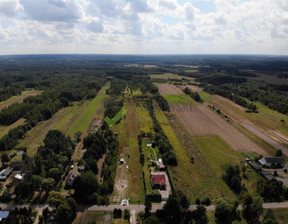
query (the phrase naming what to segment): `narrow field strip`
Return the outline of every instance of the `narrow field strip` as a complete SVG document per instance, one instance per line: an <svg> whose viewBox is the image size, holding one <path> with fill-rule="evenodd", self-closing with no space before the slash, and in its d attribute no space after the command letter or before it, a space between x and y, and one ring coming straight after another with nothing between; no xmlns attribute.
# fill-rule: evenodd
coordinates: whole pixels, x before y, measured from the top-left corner
<svg viewBox="0 0 288 224"><path fill-rule="evenodd" d="M1 138L7 134L8 134L9 131L14 128L18 126L23 124L26 121L24 120L26 119L22 118L12 124L8 126L0 126L0 138Z"/></svg>
<svg viewBox="0 0 288 224"><path fill-rule="evenodd" d="M27 91L23 91L21 95L15 96L14 96L10 98L5 101L1 101L0 104L0 111L4 109L5 108L6 108L15 103L20 103L26 98L30 96L33 96L41 94L42 91L36 90L29 90Z"/></svg>
<svg viewBox="0 0 288 224"><path fill-rule="evenodd" d="M99 92L95 98L94 98L83 112L78 119L74 124L72 128L67 132L67 134L72 135L76 133L77 131L84 132L85 128L88 126L91 120L91 119L95 112L97 107L104 97L107 89L109 88L109 84L106 84Z"/></svg>

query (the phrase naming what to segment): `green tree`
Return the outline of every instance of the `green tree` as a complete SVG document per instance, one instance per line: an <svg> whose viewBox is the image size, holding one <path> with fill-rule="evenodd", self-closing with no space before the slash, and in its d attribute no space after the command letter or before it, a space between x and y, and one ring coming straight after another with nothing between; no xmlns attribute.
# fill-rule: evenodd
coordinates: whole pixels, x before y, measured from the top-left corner
<svg viewBox="0 0 288 224"><path fill-rule="evenodd" d="M5 166L7 162L9 162L10 159L7 153L6 152L2 154L1 159L3 165Z"/></svg>
<svg viewBox="0 0 288 224"><path fill-rule="evenodd" d="M42 190L46 191L47 194L49 192L54 188L55 184L55 180L52 178L46 178L42 180L41 187Z"/></svg>
<svg viewBox="0 0 288 224"><path fill-rule="evenodd" d="M259 216L263 213L263 209L262 205L263 203L262 199L258 197L254 197L254 199L249 193L245 193L242 198L243 216L246 220L248 224L252 224L260 222L259 221Z"/></svg>
<svg viewBox="0 0 288 224"><path fill-rule="evenodd" d="M88 196L94 193L96 193L97 194L99 190L99 186L100 186L97 178L93 172L89 171L87 172L85 172L81 175L76 177L74 181L73 182L73 187L75 190L75 197L79 200L88 202Z"/></svg>
<svg viewBox="0 0 288 224"><path fill-rule="evenodd" d="M151 215L152 204L151 201L147 200L145 202L145 216L148 217Z"/></svg>
<svg viewBox="0 0 288 224"><path fill-rule="evenodd" d="M181 213L179 204L176 198L170 195L166 203L163 208L164 213L166 218L169 224L170 223L180 223L181 221Z"/></svg>
<svg viewBox="0 0 288 224"><path fill-rule="evenodd" d="M160 224L160 222L158 218L154 216L149 216L151 217L146 218L143 223L144 224Z"/></svg>
<svg viewBox="0 0 288 224"><path fill-rule="evenodd" d="M42 177L38 175L32 175L31 180L31 182L33 190L38 190L40 188L42 181Z"/></svg>

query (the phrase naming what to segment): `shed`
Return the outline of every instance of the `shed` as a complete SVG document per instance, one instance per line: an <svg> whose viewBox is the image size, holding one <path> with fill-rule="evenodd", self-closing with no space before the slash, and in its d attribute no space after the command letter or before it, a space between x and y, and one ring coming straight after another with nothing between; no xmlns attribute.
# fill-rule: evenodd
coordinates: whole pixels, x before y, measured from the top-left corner
<svg viewBox="0 0 288 224"><path fill-rule="evenodd" d="M257 161L264 167L267 168L283 168L286 163L285 159L282 157L264 157Z"/></svg>
<svg viewBox="0 0 288 224"><path fill-rule="evenodd" d="M72 186L73 183L75 178L79 175L79 174L75 172L71 172L67 177L66 179L66 183L68 186Z"/></svg>
<svg viewBox="0 0 288 224"><path fill-rule="evenodd" d="M165 174L152 174L151 177L152 188L164 189L165 191L166 187L166 178Z"/></svg>
<svg viewBox="0 0 288 224"><path fill-rule="evenodd" d="M146 142L146 146L148 147L152 147L153 142Z"/></svg>
<svg viewBox="0 0 288 224"><path fill-rule="evenodd" d="M11 165L10 165L14 170L18 170L22 169L23 165L24 167L25 162L23 161L15 161L11 162Z"/></svg>
<svg viewBox="0 0 288 224"><path fill-rule="evenodd" d="M124 164L125 162L124 158L121 158L120 160L120 164Z"/></svg>

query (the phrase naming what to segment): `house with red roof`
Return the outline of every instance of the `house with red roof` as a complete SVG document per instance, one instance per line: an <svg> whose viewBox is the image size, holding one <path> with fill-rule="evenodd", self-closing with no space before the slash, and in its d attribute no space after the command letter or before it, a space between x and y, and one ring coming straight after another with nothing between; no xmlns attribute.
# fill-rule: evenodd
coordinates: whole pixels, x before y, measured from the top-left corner
<svg viewBox="0 0 288 224"><path fill-rule="evenodd" d="M152 188L154 189L158 189L165 190L166 188L166 179L165 174L159 174L155 173L157 174L153 173L155 174L151 174L151 178Z"/></svg>

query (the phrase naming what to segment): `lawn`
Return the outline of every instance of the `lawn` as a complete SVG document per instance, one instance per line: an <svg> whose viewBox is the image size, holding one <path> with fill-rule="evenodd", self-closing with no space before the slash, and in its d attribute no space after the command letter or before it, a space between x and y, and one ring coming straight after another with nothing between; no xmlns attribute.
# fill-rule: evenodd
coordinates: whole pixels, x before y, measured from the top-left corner
<svg viewBox="0 0 288 224"><path fill-rule="evenodd" d="M273 209L273 212L275 216L277 221L281 224L286 224L288 221L288 209Z"/></svg>
<svg viewBox="0 0 288 224"><path fill-rule="evenodd" d="M198 103L195 101L189 96L185 94L177 94L173 95L163 94L165 95L161 95L165 98L169 104L176 104L192 106L196 105L200 105L200 103Z"/></svg>

